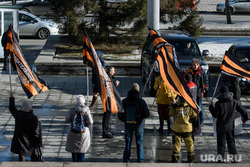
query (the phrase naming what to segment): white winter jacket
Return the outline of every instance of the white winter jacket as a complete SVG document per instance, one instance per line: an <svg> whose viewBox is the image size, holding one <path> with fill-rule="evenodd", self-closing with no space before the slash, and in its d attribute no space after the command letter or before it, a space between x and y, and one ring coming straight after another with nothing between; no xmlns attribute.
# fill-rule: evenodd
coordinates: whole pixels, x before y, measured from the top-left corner
<svg viewBox="0 0 250 167"><path fill-rule="evenodd" d="M90 112L89 107L85 106L81 107L82 106L75 105L74 107L69 110L67 114L65 119L66 123L70 123L69 125L69 129L67 137L66 149L65 150L72 153L86 153L88 150L90 146L91 142L91 132L90 130L93 123L93 119ZM72 121L73 121L75 113L77 113L74 111L76 111L80 112L83 116L84 120L86 120L88 127L87 126L85 132L81 133L77 133L71 132Z"/></svg>

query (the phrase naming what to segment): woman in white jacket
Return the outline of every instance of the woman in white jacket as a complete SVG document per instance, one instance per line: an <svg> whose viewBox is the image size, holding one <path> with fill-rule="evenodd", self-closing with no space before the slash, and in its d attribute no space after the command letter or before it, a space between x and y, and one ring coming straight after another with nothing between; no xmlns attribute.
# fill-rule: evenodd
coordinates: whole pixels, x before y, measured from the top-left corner
<svg viewBox="0 0 250 167"><path fill-rule="evenodd" d="M90 146L91 142L91 127L93 123L93 119L92 117L88 106L85 106L85 99L83 95L77 95L76 98L76 105L68 111L68 112L65 119L66 123L70 123L67 138L66 148L65 150L72 153L72 158L73 162L84 162L84 157ZM85 131L81 133L76 133L71 131L72 127L72 123L74 119L74 117L76 113L80 113L83 117L85 124Z"/></svg>

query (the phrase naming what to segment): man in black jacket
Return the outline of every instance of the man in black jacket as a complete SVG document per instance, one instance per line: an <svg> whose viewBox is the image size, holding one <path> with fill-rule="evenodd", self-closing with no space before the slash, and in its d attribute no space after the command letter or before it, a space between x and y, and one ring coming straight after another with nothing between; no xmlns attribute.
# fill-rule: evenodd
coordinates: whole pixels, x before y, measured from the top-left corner
<svg viewBox="0 0 250 167"><path fill-rule="evenodd" d="M197 94L196 101L200 108L199 118L200 120L200 125L203 126L204 122L204 113L202 103L204 95L208 90L209 89L209 85L208 76L207 74L202 68L200 60L195 58L195 59L192 60L192 66L184 71L184 78L187 73L188 73L192 75L192 81L196 84L197 88Z"/></svg>
<svg viewBox="0 0 250 167"><path fill-rule="evenodd" d="M111 115L111 111L107 110L105 113L104 111L102 124L103 134L103 138L113 138L113 136L111 132L109 130L109 123ZM117 87L119 85L120 81L116 80L115 82L114 80L115 68L113 67L108 67L107 71L107 75L108 75L114 87Z"/></svg>
<svg viewBox="0 0 250 167"><path fill-rule="evenodd" d="M13 97L13 93L10 94L9 105L9 109L12 115L15 119L15 127L14 134L11 145L11 152L12 152L19 155L19 161L25 161L25 156L29 156L31 157L31 161L39 161L38 148L42 141L41 140L41 130L39 124L39 122L37 116L33 114L33 111L29 102L27 101L23 101L21 110L17 110L15 106L15 98Z"/></svg>
<svg viewBox="0 0 250 167"><path fill-rule="evenodd" d="M134 131L135 133L136 144L137 152L137 162L143 162L144 160L143 149L142 145L143 139L145 120L146 117L147 119L150 115L146 102L139 96L139 85L135 82L132 86L131 90L128 92L128 96L124 99L122 101L125 113L118 113L118 117L121 121L125 122L125 147L123 157L123 161L126 162L131 162L130 156L131 154L131 147L133 135Z"/></svg>
<svg viewBox="0 0 250 167"><path fill-rule="evenodd" d="M210 103L209 108L210 111L213 117L217 118L216 128L217 134L217 146L218 156L222 156L221 157L222 162L224 158L225 148L225 140L227 140L228 150L229 150L229 154L233 155L234 159L237 154L236 148L235 146L234 131L234 127L235 111L239 112L241 114L242 118L243 126L248 119L248 116L246 111L241 105L238 101L233 99L233 93L229 92L227 86L222 85L220 89L220 96L219 94L218 100L215 104L215 108L212 103Z"/></svg>
<svg viewBox="0 0 250 167"><path fill-rule="evenodd" d="M4 52L4 65L2 71L7 71L7 67L8 57L10 55L7 55L6 47L7 45L8 36L9 28L7 31L3 33L1 42ZM13 57L11 57L11 61L12 67L15 71L16 69L16 68ZM17 40L18 43L19 41L18 36L16 32L14 31L13 30L14 34L14 35ZM12 25L10 25L12 29L13 29Z"/></svg>

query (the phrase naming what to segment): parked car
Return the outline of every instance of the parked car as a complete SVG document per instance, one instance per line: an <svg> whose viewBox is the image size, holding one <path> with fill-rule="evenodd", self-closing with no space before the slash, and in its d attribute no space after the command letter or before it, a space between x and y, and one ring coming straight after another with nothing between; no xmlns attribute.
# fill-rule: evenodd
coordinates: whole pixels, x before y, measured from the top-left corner
<svg viewBox="0 0 250 167"><path fill-rule="evenodd" d="M182 72L187 68L191 67L192 61L192 59L197 58L201 60L201 65L202 67L207 73L209 76L209 67L205 61L204 61L202 56L206 56L210 53L209 52L208 50L204 50L202 54L201 53L198 45L196 41L189 33L185 31L175 30L158 30L157 32L159 36L160 36L175 47L175 49L179 64L179 68L180 72ZM148 35L148 36L142 50L141 61L141 77L143 82L146 82L149 76L151 70L158 54L151 39L150 35ZM153 88L153 87L156 77L160 75L159 72L158 64L156 62L156 67L155 65L149 80L148 87L150 95L153 96L156 92ZM188 49L184 49L188 46L191 47Z"/></svg>
<svg viewBox="0 0 250 167"><path fill-rule="evenodd" d="M232 14L238 12L250 12L250 0L231 0L229 3L230 9L230 13ZM216 8L217 12L224 12L222 13L226 14L226 11L225 2L220 2L222 3L218 3Z"/></svg>
<svg viewBox="0 0 250 167"><path fill-rule="evenodd" d="M30 13L23 11L19 11L19 35L22 36L36 36L41 39L45 39L50 35L58 35L59 33L59 28L58 24L52 21L48 20L42 19Z"/></svg>
<svg viewBox="0 0 250 167"><path fill-rule="evenodd" d="M33 14L37 16L52 15L53 13L53 9L52 11L53 6L50 2L50 0L36 0L26 3L22 4L22 5L20 10L28 12Z"/></svg>
<svg viewBox="0 0 250 167"><path fill-rule="evenodd" d="M250 46L249 42L248 44L235 44L229 47L228 52L232 54L235 57L242 63L245 65L250 67ZM250 80L248 80L244 78L240 78L239 80L239 84L242 92L249 92L250 90Z"/></svg>
<svg viewBox="0 0 250 167"><path fill-rule="evenodd" d="M12 0L0 0L0 5L7 6L12 5ZM32 0L16 0L16 3L17 5L29 2L34 1Z"/></svg>

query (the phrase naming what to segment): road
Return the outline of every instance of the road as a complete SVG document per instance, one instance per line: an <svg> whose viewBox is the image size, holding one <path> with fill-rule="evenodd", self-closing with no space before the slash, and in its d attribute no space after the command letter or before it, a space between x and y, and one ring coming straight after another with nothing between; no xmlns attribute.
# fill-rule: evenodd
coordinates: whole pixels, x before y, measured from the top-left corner
<svg viewBox="0 0 250 167"><path fill-rule="evenodd" d="M201 13L200 16L202 16L204 18L204 22L222 22L226 21L226 15L225 15L221 13ZM250 15L248 14L240 14L239 13L231 15L231 19L234 23L234 21L237 22L235 21L239 22L240 21L245 22L249 22L250 18Z"/></svg>
<svg viewBox="0 0 250 167"><path fill-rule="evenodd" d="M24 55L30 64L31 65L35 64L34 63L34 62L42 49L47 40L36 39L30 38L20 38L20 46L22 50Z"/></svg>

